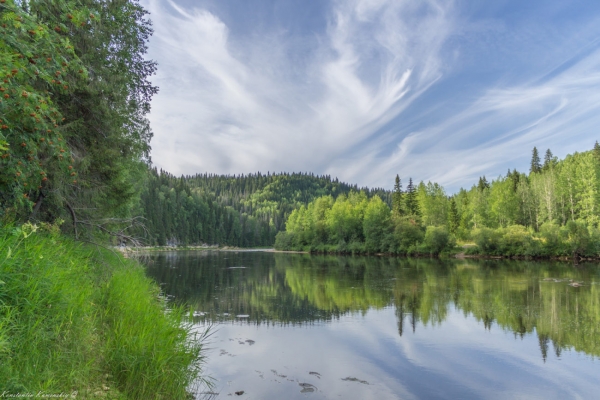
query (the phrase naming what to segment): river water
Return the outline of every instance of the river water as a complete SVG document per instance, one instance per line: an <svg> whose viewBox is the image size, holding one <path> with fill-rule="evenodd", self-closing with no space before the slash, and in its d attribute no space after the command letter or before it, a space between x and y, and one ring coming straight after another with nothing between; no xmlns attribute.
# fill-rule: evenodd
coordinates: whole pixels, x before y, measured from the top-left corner
<svg viewBox="0 0 600 400"><path fill-rule="evenodd" d="M448 260L371 257L322 256L265 252L190 251L153 254L145 259L148 274L161 284L165 294L195 310L194 322L200 331L210 326L213 332L207 344L205 373L214 379L213 395L202 395L206 388L198 388L198 398L294 399L531 399L600 398L600 266L596 264L571 265L567 263L484 260Z"/></svg>

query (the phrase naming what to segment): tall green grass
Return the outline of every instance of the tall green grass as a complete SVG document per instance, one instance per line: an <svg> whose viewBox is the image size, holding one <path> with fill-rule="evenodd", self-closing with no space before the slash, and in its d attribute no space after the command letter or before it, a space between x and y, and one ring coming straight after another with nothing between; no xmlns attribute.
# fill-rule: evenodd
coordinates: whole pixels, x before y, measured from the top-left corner
<svg viewBox="0 0 600 400"><path fill-rule="evenodd" d="M198 379L201 369L201 338L194 337L190 325L186 325L182 309L167 310L156 284L146 277L140 264L101 248L75 243L60 235L54 227L46 226L45 233L30 224L19 227L0 228L0 392L17 393L67 393L78 392L78 398L157 399L185 399L191 383Z"/></svg>

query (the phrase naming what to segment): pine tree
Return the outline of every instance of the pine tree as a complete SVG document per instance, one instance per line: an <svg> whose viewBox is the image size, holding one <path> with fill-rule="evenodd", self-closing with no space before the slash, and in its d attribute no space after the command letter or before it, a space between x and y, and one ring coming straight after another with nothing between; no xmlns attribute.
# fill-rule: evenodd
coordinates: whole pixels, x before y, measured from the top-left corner
<svg viewBox="0 0 600 400"><path fill-rule="evenodd" d="M403 215L402 193L402 186L401 181L398 174L396 175L394 188L392 198L392 208L393 212L397 215Z"/></svg>
<svg viewBox="0 0 600 400"><path fill-rule="evenodd" d="M530 169L530 173L539 173L541 170L541 163L537 148L535 147L534 147L532 152L532 156Z"/></svg>

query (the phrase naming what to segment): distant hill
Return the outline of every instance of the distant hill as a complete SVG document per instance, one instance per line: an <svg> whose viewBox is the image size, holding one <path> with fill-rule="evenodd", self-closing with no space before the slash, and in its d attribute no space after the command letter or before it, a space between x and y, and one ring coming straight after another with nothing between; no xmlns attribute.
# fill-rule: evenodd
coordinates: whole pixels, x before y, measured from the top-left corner
<svg viewBox="0 0 600 400"><path fill-rule="evenodd" d="M198 244L202 243L249 247L273 245L276 233L285 229L285 221L292 211L322 196L329 195L334 197L354 191L365 191L368 197L379 195L383 201L391 205L391 192L380 188L374 189L362 188L334 179L327 175L319 176L309 173L296 173L229 175L201 174L177 177L165 171L154 168L149 170L147 181L141 195L141 213L146 219L147 243L153 245L180 244Z"/></svg>

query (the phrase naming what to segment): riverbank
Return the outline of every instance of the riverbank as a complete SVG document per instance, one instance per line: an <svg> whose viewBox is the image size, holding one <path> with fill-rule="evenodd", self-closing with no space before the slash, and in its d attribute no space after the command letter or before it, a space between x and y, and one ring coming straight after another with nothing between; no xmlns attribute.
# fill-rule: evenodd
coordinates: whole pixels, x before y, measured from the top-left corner
<svg viewBox="0 0 600 400"><path fill-rule="evenodd" d="M422 253L416 252L409 254L402 254L386 252L381 252L371 253L364 251L314 250L281 250L273 248L245 248L226 246L222 247L210 246L186 246L174 247L168 246L156 247L116 247L115 249L122 252L125 257L129 254L137 254L147 252L199 251L252 252L263 252L284 253L307 254L336 255L352 255L394 257L432 258L483 259L502 259L525 260L546 260L572 262L600 261L600 257L562 256L542 256L481 254L475 253L478 249L477 245L471 244L438 254Z"/></svg>
<svg viewBox="0 0 600 400"><path fill-rule="evenodd" d="M156 252L188 251L242 251L246 252L259 251L276 251L272 248L244 248L232 246L225 246L221 247L217 246L146 246L141 246L139 247L115 247L115 250L119 251L124 254L131 253Z"/></svg>
<svg viewBox="0 0 600 400"><path fill-rule="evenodd" d="M0 393L15 395L42 392L49 396L64 394L80 398L138 399L142 398L181 399L188 397L187 390L201 372L201 340L192 335L182 309L168 310L157 285L147 277L141 265L118 254L100 247L73 242L60 234L58 228L50 225L37 226L26 224L18 228L0 228Z"/></svg>

